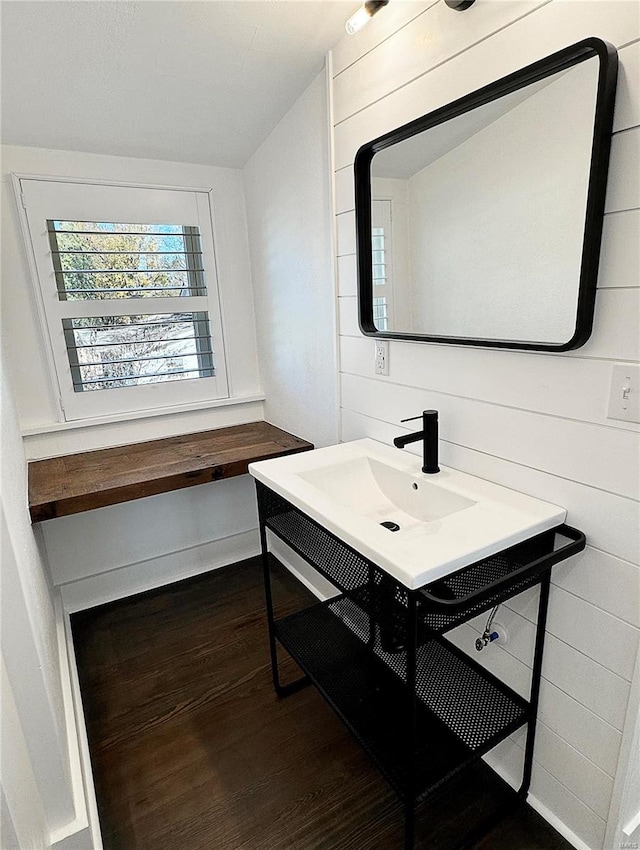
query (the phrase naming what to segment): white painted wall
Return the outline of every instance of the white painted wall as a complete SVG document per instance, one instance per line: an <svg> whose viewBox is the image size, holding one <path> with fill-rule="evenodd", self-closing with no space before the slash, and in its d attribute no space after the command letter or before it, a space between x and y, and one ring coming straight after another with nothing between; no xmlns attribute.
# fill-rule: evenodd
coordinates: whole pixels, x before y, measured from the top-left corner
<svg viewBox="0 0 640 850"><path fill-rule="evenodd" d="M331 214L327 75L319 74L245 166L243 174L245 189L261 374L265 393L265 419L321 447L338 441L338 402L336 348L336 326ZM272 549L304 581L318 588L318 576L284 544L273 538ZM325 582L320 585L329 594L335 591Z"/></svg>
<svg viewBox="0 0 640 850"><path fill-rule="evenodd" d="M637 658L621 745L618 771L614 785L609 823L604 845L616 848L640 843L640 653Z"/></svg>
<svg viewBox="0 0 640 850"><path fill-rule="evenodd" d="M5 850L20 850L24 848L49 848L51 844L48 826L28 749L10 681L8 677L3 659L1 659L1 687L2 697L0 719L0 749L3 767L1 780L2 806L0 825L0 845Z"/></svg>
<svg viewBox="0 0 640 850"><path fill-rule="evenodd" d="M357 36L343 39L333 51L333 129L335 162L342 440L368 436L387 442L404 430L398 420L432 407L441 410L441 454L443 463L567 507L569 522L585 531L589 545L582 555L554 568L532 791L535 805L580 848L602 849L638 642L640 587L638 501L638 426L605 418L612 361L634 361L640 359L638 261L640 198L637 178L640 155L640 24L637 4L614 0L483 0L461 14L429 0L393 3ZM595 34L618 46L621 64L594 332L586 346L568 355L534 354L390 341L390 377L373 376L373 343L359 334L356 317L355 234L352 165L357 147L375 137L571 43ZM527 694L532 654L536 592L528 592L501 609L501 620L510 633L507 647L491 647L478 657L517 690ZM519 781L522 762L522 735L499 746L491 761ZM459 628L453 638L474 655L473 642L482 621Z"/></svg>
<svg viewBox="0 0 640 850"><path fill-rule="evenodd" d="M75 812L68 749L54 607L45 563L30 523L27 508L26 464L14 405L3 371L2 380L2 484L1 502L2 582L1 607L3 674L2 703L2 777L3 793L16 837L23 847L49 847L51 833L64 827L75 818Z"/></svg>
<svg viewBox="0 0 640 850"><path fill-rule="evenodd" d="M335 443L337 439L337 397L335 343L335 305L332 286L333 277L329 151L325 73L320 73L250 160L243 172L246 196L261 372L265 394L265 419L321 446Z"/></svg>
<svg viewBox="0 0 640 850"><path fill-rule="evenodd" d="M175 581L256 555L259 551L257 510L253 480L247 475L42 522L41 526L54 583L59 586L67 610L78 610Z"/></svg>

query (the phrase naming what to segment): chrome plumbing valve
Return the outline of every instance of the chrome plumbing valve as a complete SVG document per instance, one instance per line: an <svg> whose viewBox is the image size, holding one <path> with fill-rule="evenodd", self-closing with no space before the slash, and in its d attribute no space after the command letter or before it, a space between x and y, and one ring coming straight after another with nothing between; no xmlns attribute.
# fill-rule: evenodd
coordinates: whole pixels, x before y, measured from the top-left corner
<svg viewBox="0 0 640 850"><path fill-rule="evenodd" d="M492 628L494 619L500 605L496 605L492 610L487 620L484 631L481 637L477 638L475 642L475 647L477 651L481 651L490 643L499 639L501 635L500 632ZM503 631L502 626L499 630Z"/></svg>
<svg viewBox="0 0 640 850"><path fill-rule="evenodd" d="M496 631L488 632L486 628L482 636L476 639L475 644L476 651L480 651L491 642L499 639L499 633Z"/></svg>

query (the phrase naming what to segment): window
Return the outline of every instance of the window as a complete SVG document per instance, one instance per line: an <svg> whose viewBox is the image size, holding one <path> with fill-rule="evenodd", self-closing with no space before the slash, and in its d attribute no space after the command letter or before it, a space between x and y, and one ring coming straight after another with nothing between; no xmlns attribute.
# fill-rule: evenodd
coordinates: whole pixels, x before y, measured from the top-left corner
<svg viewBox="0 0 640 850"><path fill-rule="evenodd" d="M374 289L373 304L373 318L376 328L381 331L389 330L392 318L391 312L392 296L391 227L392 223L391 208L391 200L373 198L371 203L372 213L372 280Z"/></svg>
<svg viewBox="0 0 640 850"><path fill-rule="evenodd" d="M74 392L101 390L156 382L214 376L215 372L208 312L188 312L190 297L207 295L198 228L172 225L136 225L108 222L47 221L48 231L58 296L62 302L95 301L94 312L102 311L103 302L127 301L132 311L142 309L138 299L154 297L182 298L176 313L105 315L76 318L63 316L62 321Z"/></svg>
<svg viewBox="0 0 640 850"><path fill-rule="evenodd" d="M374 286L383 286L387 283L385 249L385 236L384 227L372 227L372 277Z"/></svg>
<svg viewBox="0 0 640 850"><path fill-rule="evenodd" d="M163 406L227 396L227 389L208 193L20 179L20 183L36 265L44 322L48 335L61 406L66 420Z"/></svg>
<svg viewBox="0 0 640 850"><path fill-rule="evenodd" d="M388 331L387 297L373 297L373 318L376 328L381 331Z"/></svg>
<svg viewBox="0 0 640 850"><path fill-rule="evenodd" d="M387 279L385 256L385 235L383 227L374 227L372 230L372 274L373 284L376 289L373 291L378 291L377 287L386 287ZM373 317L374 323L377 329L383 331L388 331L387 296L373 296Z"/></svg>

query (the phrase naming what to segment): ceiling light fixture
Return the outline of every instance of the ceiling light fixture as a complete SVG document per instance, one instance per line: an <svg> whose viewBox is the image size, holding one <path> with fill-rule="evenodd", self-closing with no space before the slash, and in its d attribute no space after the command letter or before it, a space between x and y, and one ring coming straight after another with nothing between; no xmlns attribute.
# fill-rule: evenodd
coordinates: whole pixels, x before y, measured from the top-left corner
<svg viewBox="0 0 640 850"><path fill-rule="evenodd" d="M363 28L376 13L382 8L388 4L389 0L366 0L363 4L348 20L345 26L347 33L351 35Z"/></svg>
<svg viewBox="0 0 640 850"><path fill-rule="evenodd" d="M445 0L445 2L448 7L458 11L463 11L471 6L476 0Z"/></svg>

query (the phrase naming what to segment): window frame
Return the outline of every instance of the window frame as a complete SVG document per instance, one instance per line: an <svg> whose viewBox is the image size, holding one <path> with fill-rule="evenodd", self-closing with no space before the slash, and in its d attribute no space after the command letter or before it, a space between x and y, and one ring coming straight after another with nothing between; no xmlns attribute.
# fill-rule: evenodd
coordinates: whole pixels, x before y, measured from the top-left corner
<svg viewBox="0 0 640 850"><path fill-rule="evenodd" d="M385 333L393 322L395 312L394 307L394 233L393 198L384 194L372 196L372 271L373 301L372 308L375 321L376 299L383 299L385 313L384 320L385 328L378 328ZM383 233L375 235L382 236L385 272L384 278L375 278L373 270L376 265L373 261L373 247L374 229L381 229ZM374 213L373 204L379 204ZM384 283L377 282L384 279Z"/></svg>
<svg viewBox="0 0 640 850"><path fill-rule="evenodd" d="M30 277L44 342L50 380L59 422L81 424L86 420L155 413L230 399L222 305L217 261L211 188L207 189L12 173L12 180L18 204L20 222L29 262ZM132 223L176 224L199 227L208 294L201 296L188 296L189 304L185 305L185 298L163 297L132 299L59 301L46 220L124 221ZM154 383L89 392L74 392L61 318L134 313L148 315L177 312L178 306L183 310L208 313L215 360L215 376ZM48 196L59 190L59 205ZM95 204L95 214L88 216L86 210Z"/></svg>

